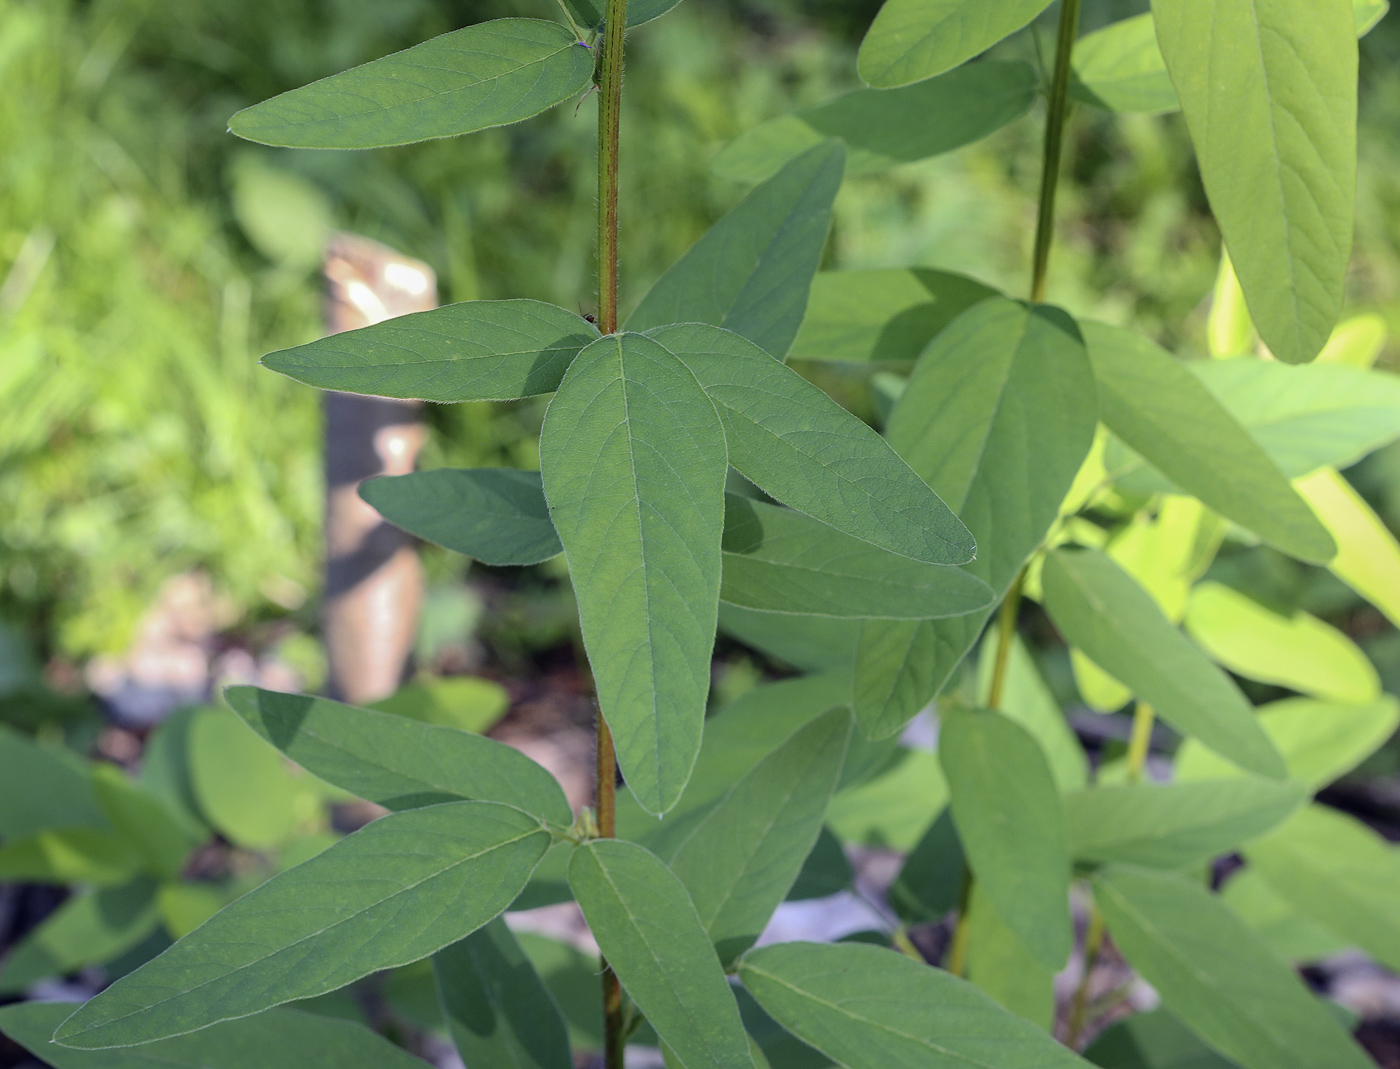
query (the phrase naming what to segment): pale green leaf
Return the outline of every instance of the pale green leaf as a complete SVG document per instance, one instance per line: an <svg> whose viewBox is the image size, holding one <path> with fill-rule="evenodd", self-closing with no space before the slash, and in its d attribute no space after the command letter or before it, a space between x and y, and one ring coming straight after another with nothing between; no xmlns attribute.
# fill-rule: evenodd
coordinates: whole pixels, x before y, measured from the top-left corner
<svg viewBox="0 0 1400 1069"><path fill-rule="evenodd" d="M284 762L275 749L235 716L225 710L204 709L195 717L190 728L190 756L192 783L201 812L210 825L236 845L257 849L271 848L284 842L308 814L307 806L318 806L314 786Z"/></svg>
<svg viewBox="0 0 1400 1069"><path fill-rule="evenodd" d="M1312 360L1327 340L1340 311L1351 247L1356 180L1357 49L1353 14L1346 0L1153 0L1157 35L1194 143L1205 188L1258 331L1276 357L1291 364Z"/></svg>
<svg viewBox="0 0 1400 1069"><path fill-rule="evenodd" d="M1072 96L1080 101L1115 112L1137 112L1157 114L1178 110L1179 104L1157 42L1156 30L1151 13L1147 12L1107 26L1080 39L1074 47Z"/></svg>
<svg viewBox="0 0 1400 1069"><path fill-rule="evenodd" d="M1313 962L1348 949L1346 941L1329 930L1304 916L1277 893L1258 871L1245 867L1231 877L1221 892L1221 900L1254 931L1262 943L1283 960L1291 962Z"/></svg>
<svg viewBox="0 0 1400 1069"><path fill-rule="evenodd" d="M681 1066L691 1069L748 1069L752 1065L737 1006L716 953L682 883L653 855L638 845L614 840L597 840L577 849L569 866L569 881L603 955L630 996Z"/></svg>
<svg viewBox="0 0 1400 1069"><path fill-rule="evenodd" d="M78 882L96 886L112 886L128 882L135 874L141 860L132 844L123 836L90 828L77 827L50 829L28 837L16 839L7 838L0 847L0 881L11 882L65 883Z"/></svg>
<svg viewBox="0 0 1400 1069"><path fill-rule="evenodd" d="M1400 627L1400 544L1384 522L1349 482L1336 470L1324 468L1296 482L1295 486L1326 526L1339 548L1329 567L1334 574L1377 608L1394 624Z"/></svg>
<svg viewBox="0 0 1400 1069"><path fill-rule="evenodd" d="M1094 879L1095 895L1116 944L1134 968L1158 991L1167 1007L1209 1045L1249 1069L1365 1069L1370 1063L1326 1007L1308 991L1296 974L1259 942L1258 937L1223 904L1193 879L1173 873L1121 866L1107 869Z"/></svg>
<svg viewBox="0 0 1400 1069"><path fill-rule="evenodd" d="M1088 783L1088 761L1083 748L1041 675L1032 655L1018 634L1013 635L1006 662L998 711L1018 723L1035 738L1050 764L1057 785L1061 793L1081 789ZM978 660L978 693L980 701L988 700L997 657L998 634L992 630L984 641Z"/></svg>
<svg viewBox="0 0 1400 1069"><path fill-rule="evenodd" d="M578 357L548 409L541 437L541 467L551 515L564 547L577 598L584 642L595 679L601 711L615 736L620 767L636 799L650 812L662 814L676 803L689 777L698 750L708 691L720 585L724 486L727 458L724 430L714 406L687 367L655 341L634 333L602 338Z"/></svg>
<svg viewBox="0 0 1400 1069"><path fill-rule="evenodd" d="M538 472L509 469L439 469L400 476L369 479L360 485L359 495L390 522L416 536L493 566L536 564L559 554L563 550L549 517Z"/></svg>
<svg viewBox="0 0 1400 1069"><path fill-rule="evenodd" d="M583 92L593 76L594 54L560 24L541 20L511 18L483 23L448 33L414 47L296 89L237 113L229 122L231 132L250 141L285 147L329 149L367 149L452 136L519 122Z"/></svg>
<svg viewBox="0 0 1400 1069"><path fill-rule="evenodd" d="M680 324L649 332L652 337L689 366L717 408L724 423L731 464L768 495L853 537L916 560L945 565L961 564L971 560L976 549L970 534L950 509L881 437L811 383L740 336L705 324Z"/></svg>
<svg viewBox="0 0 1400 1069"><path fill-rule="evenodd" d="M752 950L740 963L739 978L767 1012L787 1030L848 1069L966 1069L983 1066L1010 1069L1070 1069L1088 1064L1028 1021L1008 1013L969 983L890 950L856 943L820 944L793 942Z"/></svg>
<svg viewBox="0 0 1400 1069"><path fill-rule="evenodd" d="M1049 0L1002 0L991 5L984 0L886 0L865 38L859 52L859 74L869 85L888 88L922 81L959 66L1030 22L1048 6Z"/></svg>
<svg viewBox="0 0 1400 1069"><path fill-rule="evenodd" d="M1069 794L1064 800L1071 855L1078 861L1095 863L1120 862L1170 869L1183 869L1236 849L1282 822L1307 799L1307 790L1302 784L1249 778L1180 783L1168 786L1147 784L1102 786Z"/></svg>
<svg viewBox="0 0 1400 1069"><path fill-rule="evenodd" d="M1369 33L1389 11L1389 0L1353 0L1353 11L1356 30L1359 37Z"/></svg>
<svg viewBox="0 0 1400 1069"><path fill-rule="evenodd" d="M562 789L552 775L514 748L478 735L316 697L275 692L240 686L227 689L226 699L257 733L311 773L358 796L399 811L448 801L472 799L505 803L567 828L574 818Z"/></svg>
<svg viewBox="0 0 1400 1069"><path fill-rule="evenodd" d="M856 845L906 852L914 847L935 815L945 806L948 798L948 787L936 755L922 750L900 748L886 766L868 780L841 790L828 806L827 823L842 841Z"/></svg>
<svg viewBox="0 0 1400 1069"><path fill-rule="evenodd" d="M916 267L860 270L824 271L814 277L807 314L787 359L865 364L916 360L930 340L972 305L997 294L992 288L965 276L932 268Z"/></svg>
<svg viewBox="0 0 1400 1069"><path fill-rule="evenodd" d="M1168 620L1146 592L1111 559L1099 551L1057 549L1048 555L1043 572L1045 606L1064 637L1132 690L1138 698L1152 706L1164 720L1247 769L1274 779L1285 776L1284 761L1256 720L1251 706L1232 681Z"/></svg>
<svg viewBox="0 0 1400 1069"><path fill-rule="evenodd" d="M1037 959L997 911L987 894L985 885L977 881L972 887L967 916L967 979L989 995L1002 1007L1048 1032L1052 1030L1055 1014L1054 970Z"/></svg>
<svg viewBox="0 0 1400 1069"><path fill-rule="evenodd" d="M726 501L722 601L756 610L849 618L895 618L926 619L961 615L988 608L992 601L991 588L964 570L916 561L878 549L869 543L842 533L799 513L728 494Z"/></svg>
<svg viewBox="0 0 1400 1069"><path fill-rule="evenodd" d="M953 70L936 78L898 89L865 89L765 122L728 144L714 160L714 170L726 178L754 182L766 180L791 158L831 136L843 139L848 151L847 174L858 175L949 152L983 138L1027 113L1035 98L1039 82L1033 68L1026 63L989 61Z"/></svg>
<svg viewBox="0 0 1400 1069"><path fill-rule="evenodd" d="M1338 324L1317 359L1318 364L1335 364L1366 370L1373 367L1385 348L1389 335L1389 327L1384 317L1377 313L1365 313L1349 317Z"/></svg>
<svg viewBox="0 0 1400 1069"><path fill-rule="evenodd" d="M314 387L355 393L443 402L478 400L508 400L554 391L574 357L599 335L595 327L576 314L536 300L470 301L394 318L368 327L332 335L263 357L266 367Z"/></svg>
<svg viewBox="0 0 1400 1069"><path fill-rule="evenodd" d="M423 722L470 732L484 732L498 722L509 708L510 696L505 687L491 680L468 676L452 676L437 678L426 678L419 682L407 684L388 697L371 704L370 708Z"/></svg>
<svg viewBox="0 0 1400 1069"><path fill-rule="evenodd" d="M1273 612L1239 592L1218 583L1208 582L1195 587L1185 619L1186 631L1212 658L1238 676L1286 687L1309 696L1341 703L1363 704L1377 700L1381 694L1380 678L1368 658L1345 634L1301 610L1288 618Z"/></svg>
<svg viewBox="0 0 1400 1069"><path fill-rule="evenodd" d="M805 314L812 279L818 267L830 224L832 203L844 173L845 149L834 138L803 153L758 187L714 226L653 285L627 321L627 330L643 331L673 323L706 322L742 335L779 359L786 356Z"/></svg>
<svg viewBox="0 0 1400 1069"><path fill-rule="evenodd" d="M511 807L465 800L412 810L380 818L316 856L244 895L159 957L121 979L78 1011L54 1037L65 1045L91 1049L130 1045L189 1033L218 1022L244 1017L292 1000L324 994L378 970L414 962L469 934L505 909L526 882L551 841L537 820Z"/></svg>
<svg viewBox="0 0 1400 1069"><path fill-rule="evenodd" d="M1246 527L1284 551L1305 560L1322 563L1334 556L1336 547L1321 524L1259 444L1192 376L1185 366L1144 337L1128 329L1087 322L1082 325L1097 380L1102 419L1111 431L1180 486L1212 509Z"/></svg>
<svg viewBox="0 0 1400 1069"><path fill-rule="evenodd" d="M1038 961L1054 970L1063 966L1073 946L1074 936L1069 907L1070 860L1064 811L1048 761L1033 736L1014 721L998 713L982 710L956 710L943 713L939 738L939 757L948 785L951 809L970 867L995 910Z"/></svg>
<svg viewBox="0 0 1400 1069"><path fill-rule="evenodd" d="M689 892L700 920L724 963L751 947L779 903L786 897L817 840L828 803L840 776L852 724L847 710L830 712L799 731L731 787L670 857L670 867Z"/></svg>
<svg viewBox="0 0 1400 1069"><path fill-rule="evenodd" d="M503 919L498 917L466 938L437 952L432 959L443 1014L455 1044L466 1066L488 1066L492 1069L572 1069L568 1032L561 1011Z"/></svg>

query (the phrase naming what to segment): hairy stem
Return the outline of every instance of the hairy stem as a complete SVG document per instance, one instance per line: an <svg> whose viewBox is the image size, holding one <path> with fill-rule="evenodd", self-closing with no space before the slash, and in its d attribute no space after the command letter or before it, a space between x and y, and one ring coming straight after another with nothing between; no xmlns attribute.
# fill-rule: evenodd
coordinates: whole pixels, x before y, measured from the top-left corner
<svg viewBox="0 0 1400 1069"><path fill-rule="evenodd" d="M1132 729L1126 757L1126 778L1129 783L1137 783L1142 779L1149 750L1155 716L1153 708L1145 703L1139 701L1135 707Z"/></svg>
<svg viewBox="0 0 1400 1069"><path fill-rule="evenodd" d="M1037 226L1034 249L1031 294L1032 301L1039 302L1044 298L1050 250L1053 241L1055 201L1060 171L1064 131L1068 114L1072 51L1078 31L1081 0L1061 0L1054 70L1048 100L1047 123Z"/></svg>

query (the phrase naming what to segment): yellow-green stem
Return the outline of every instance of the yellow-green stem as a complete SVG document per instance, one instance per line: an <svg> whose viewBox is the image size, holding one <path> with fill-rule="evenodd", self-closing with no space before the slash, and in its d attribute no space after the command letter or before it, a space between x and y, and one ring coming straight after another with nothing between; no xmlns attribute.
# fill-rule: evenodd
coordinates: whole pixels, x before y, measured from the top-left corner
<svg viewBox="0 0 1400 1069"><path fill-rule="evenodd" d="M1091 975L1100 954L1105 933L1105 925L1103 916L1096 904L1091 904L1089 922L1085 937L1083 974L1073 997L1065 1041L1065 1045L1073 1050L1077 1049L1086 1021L1086 1012Z"/></svg>
<svg viewBox="0 0 1400 1069"><path fill-rule="evenodd" d="M1064 132L1068 114L1072 52L1078 31L1081 0L1061 0L1055 62L1048 100L1046 132L1038 216L1033 258L1031 301L1040 302L1044 299L1050 250L1053 242L1055 202L1060 172Z"/></svg>
<svg viewBox="0 0 1400 1069"><path fill-rule="evenodd" d="M961 977L966 970L968 946L970 935L969 921L970 905L974 883L974 878L970 868L965 865L958 909L958 919L946 959L945 969L952 974Z"/></svg>
<svg viewBox="0 0 1400 1069"><path fill-rule="evenodd" d="M1139 701L1135 707L1132 729L1126 757L1126 778L1129 783L1137 783L1142 779L1149 751L1155 716L1153 708L1145 703Z"/></svg>

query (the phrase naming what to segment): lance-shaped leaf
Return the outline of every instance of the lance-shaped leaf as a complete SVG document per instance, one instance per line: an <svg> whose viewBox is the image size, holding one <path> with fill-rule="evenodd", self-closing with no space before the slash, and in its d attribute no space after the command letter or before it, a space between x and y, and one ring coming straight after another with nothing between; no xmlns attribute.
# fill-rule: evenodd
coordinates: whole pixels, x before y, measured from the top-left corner
<svg viewBox="0 0 1400 1069"><path fill-rule="evenodd" d="M603 955L663 1043L684 1069L747 1069L751 1065L747 1041L735 1001L716 953L683 884L660 860L639 845L615 840L596 840L576 850L569 868L569 882Z"/></svg>
<svg viewBox="0 0 1400 1069"><path fill-rule="evenodd" d="M65 1022L54 1038L66 1046L90 1049L126 1046L185 1034L222 1021L246 1017L282 1003L327 993L380 969L412 963L471 933L506 908L524 885L551 842L538 820L508 806L465 800L385 816L238 899L158 957L114 983Z"/></svg>
<svg viewBox="0 0 1400 1069"><path fill-rule="evenodd" d="M392 524L418 537L493 566L532 565L562 553L562 547L550 519L539 472L503 469L441 469L366 480L360 485L359 495Z"/></svg>
<svg viewBox="0 0 1400 1069"><path fill-rule="evenodd" d="M971 560L976 548L968 531L949 508L882 438L814 385L737 334L700 323L667 326L649 333L691 369L717 408L724 423L731 464L768 495L847 534L906 557L935 564L954 565Z"/></svg>
<svg viewBox="0 0 1400 1069"><path fill-rule="evenodd" d="M708 691L720 585L723 488L728 463L723 427L714 406L687 367L657 342L635 333L606 337L579 354L549 408L541 435L541 466L551 517L563 543L577 597L584 641L596 682L600 708L614 734L620 766L635 797L649 812L663 813L676 803L690 774L698 750Z"/></svg>
<svg viewBox="0 0 1400 1069"><path fill-rule="evenodd" d="M823 944L792 942L754 949L740 961L739 978L766 1011L789 1032L848 1069L888 1069L893 1066L927 1069L967 1069L971 1066L995 1066L999 1069L1087 1069L1087 1063L1034 1025L1006 1011L971 984L891 950L857 943Z"/></svg>
<svg viewBox="0 0 1400 1069"><path fill-rule="evenodd" d="M869 85L888 88L906 85L936 76L967 61L1022 27L1048 6L1049 0L1005 0L991 5L983 0L886 0L865 38L859 52L859 74Z"/></svg>
<svg viewBox="0 0 1400 1069"><path fill-rule="evenodd" d="M866 89L765 122L732 141L715 159L714 169L724 177L753 182L765 180L795 156L829 137L841 137L848 149L847 174L861 174L949 152L987 136L1028 112L1038 86L1035 70L1026 63L989 61L954 70L937 78L895 90Z"/></svg>
<svg viewBox="0 0 1400 1069"><path fill-rule="evenodd" d="M230 131L248 140L283 147L332 149L377 148L457 135L523 121L585 90L592 76L595 57L571 32L555 22L511 18L471 26L280 95L236 114L230 121Z"/></svg>
<svg viewBox="0 0 1400 1069"><path fill-rule="evenodd" d="M1312 805L1298 812L1288 822L1247 848L1246 857L1251 870L1261 874L1273 891L1309 919L1336 933L1390 969L1400 968L1400 851L1355 818L1324 806Z"/></svg>
<svg viewBox="0 0 1400 1069"><path fill-rule="evenodd" d="M1281 823L1307 799L1307 789L1303 784L1248 778L1183 783L1171 785L1110 785L1068 794L1064 800L1071 852L1076 860L1095 863L1120 862L1178 870L1227 853Z"/></svg>
<svg viewBox="0 0 1400 1069"><path fill-rule="evenodd" d="M655 283L626 322L627 330L643 331L673 323L702 322L724 327L743 336L781 360L787 353L805 314L812 279L818 268L830 225L831 207L844 173L845 149L834 138L804 152L755 189L713 227Z"/></svg>
<svg viewBox="0 0 1400 1069"><path fill-rule="evenodd" d="M1248 770L1273 778L1283 778L1287 772L1282 758L1257 721L1249 703L1233 682L1163 615L1151 596L1110 558L1099 551L1059 549L1048 554L1043 573L1045 607L1066 639L1157 711L1168 723Z"/></svg>
<svg viewBox="0 0 1400 1069"><path fill-rule="evenodd" d="M1097 379L1102 418L1110 430L1190 494L1287 553L1308 561L1325 562L1337 551L1327 531L1263 449L1181 364L1151 341L1133 331L1097 323L1083 323L1082 327Z"/></svg>
<svg viewBox="0 0 1400 1069"><path fill-rule="evenodd" d="M1156 114L1178 110L1179 104L1158 45L1152 13L1147 13L1119 21L1087 35L1075 43L1071 95L1080 101L1115 112L1139 112Z"/></svg>
<svg viewBox="0 0 1400 1069"><path fill-rule="evenodd" d="M731 495L726 498L722 599L729 603L763 611L839 617L931 619L972 613L991 606L992 594L988 585L962 569L927 564L891 554L796 512Z"/></svg>
<svg viewBox="0 0 1400 1069"><path fill-rule="evenodd" d="M498 917L471 935L433 955L433 964L443 1015L465 1065L510 1069L572 1069L568 1029L559 1007L503 919Z"/></svg>
<svg viewBox="0 0 1400 1069"><path fill-rule="evenodd" d="M788 355L788 359L856 363L915 361L931 339L972 305L997 294L994 289L965 276L929 267L823 271L814 278L807 315Z"/></svg>
<svg viewBox="0 0 1400 1069"><path fill-rule="evenodd" d="M1321 469L1295 483L1298 489L1325 524L1339 547L1337 555L1329 564L1329 570L1384 613L1391 622L1400 625L1400 542L1356 489L1335 469Z"/></svg>
<svg viewBox="0 0 1400 1069"><path fill-rule="evenodd" d="M1352 240L1356 176L1357 44L1353 15L1347 0L1153 0L1158 41L1179 98L1196 151L1205 188L1258 331L1276 357L1291 364L1310 361L1325 344L1340 312Z"/></svg>
<svg viewBox="0 0 1400 1069"><path fill-rule="evenodd" d="M1064 813L1050 766L1034 737L1017 723L996 712L959 710L943 714L939 739L939 757L948 784L951 807L961 842L978 883L1000 916L1038 961L1052 969L1062 967L1075 940L1069 908L1070 861Z"/></svg>
<svg viewBox="0 0 1400 1069"><path fill-rule="evenodd" d="M1099 410L1091 365L1077 326L1061 310L995 298L976 304L940 334L920 358L908 386L893 410L887 431L891 444L959 516L978 541L978 559L967 568L1001 596L1047 533L1092 444ZM986 616L975 614L935 622L867 622L862 625L855 670L855 713L863 731L874 738L894 734L939 691L979 636Z"/></svg>
<svg viewBox="0 0 1400 1069"><path fill-rule="evenodd" d="M492 801L509 805L564 827L572 823L573 815L562 789L552 775L518 750L489 738L392 714L309 696L239 686L226 689L226 700L257 733L314 775L366 799L399 811L458 800Z"/></svg>
<svg viewBox="0 0 1400 1069"><path fill-rule="evenodd" d="M353 331L336 334L263 357L264 366L314 387L370 395L444 402L514 399L553 391L580 350L598 338L597 329L577 315L546 303L528 300L466 302L395 318Z"/></svg>
<svg viewBox="0 0 1400 1069"><path fill-rule="evenodd" d="M1248 1069L1363 1069L1371 1062L1353 1042L1323 1003L1310 993L1292 969L1274 955L1231 910L1196 881L1179 874L1116 865L1095 877L1094 893L1115 942L1131 965L1157 990L1166 1006L1209 1045Z"/></svg>
<svg viewBox="0 0 1400 1069"><path fill-rule="evenodd" d="M0 1030L56 1069L248 1069L254 1065L260 1069L423 1069L424 1063L361 1024L288 1008L272 1010L249 1019L222 1023L189 1035L122 1050L86 1051L62 1046L50 1040L54 1031L74 1010L72 1003L27 1002L0 1008Z"/></svg>
<svg viewBox="0 0 1400 1069"><path fill-rule="evenodd" d="M794 735L731 788L671 855L670 867L686 887L708 935L726 964L751 946L794 883L820 833L827 804L839 779L852 724L848 712L842 708L823 716Z"/></svg>

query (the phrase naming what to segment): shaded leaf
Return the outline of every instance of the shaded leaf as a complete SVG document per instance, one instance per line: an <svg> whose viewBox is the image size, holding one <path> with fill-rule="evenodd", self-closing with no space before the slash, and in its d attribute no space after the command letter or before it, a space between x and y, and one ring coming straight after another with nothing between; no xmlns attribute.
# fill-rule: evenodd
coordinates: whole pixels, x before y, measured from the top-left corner
<svg viewBox="0 0 1400 1069"><path fill-rule="evenodd" d="M1055 1017L1054 970L1035 957L1020 937L1006 923L993 905L983 884L974 882L968 907L967 930L967 979L993 998L1000 1006L1050 1033Z"/></svg>
<svg viewBox="0 0 1400 1069"><path fill-rule="evenodd" d="M99 886L112 886L128 882L135 873L141 860L132 844L123 836L90 828L54 828L22 839L7 839L0 847L0 881L55 883L79 882Z"/></svg>
<svg viewBox="0 0 1400 1069"><path fill-rule="evenodd" d="M667 13L678 4L681 0L629 0L627 7L627 26L631 27L646 23ZM606 0L564 0L565 5L574 19L584 28L590 30L599 29L603 23L606 9Z"/></svg>
<svg viewBox="0 0 1400 1069"><path fill-rule="evenodd" d="M1088 761L1083 748L1037 668L1034 658L1018 634L1013 634L1002 682L1001 700L997 711L1018 723L1035 738L1050 765L1059 791L1065 792L1084 788L1088 781ZM989 698L1000 635L990 630L979 654L978 671L978 692L983 702Z"/></svg>
<svg viewBox="0 0 1400 1069"><path fill-rule="evenodd" d="M190 727L190 756L193 785L200 809L209 824L236 845L265 850L283 843L294 832L300 822L320 809L314 788L283 761L275 749L236 717L222 709L205 709L197 715Z"/></svg>
<svg viewBox="0 0 1400 1069"><path fill-rule="evenodd" d="M899 747L881 771L866 780L839 791L828 807L828 824L842 841L850 844L906 852L917 843L933 816L946 805L948 788L937 757L926 751Z"/></svg>
<svg viewBox="0 0 1400 1069"><path fill-rule="evenodd" d="M1151 13L1147 13L1119 21L1083 37L1075 43L1071 95L1077 100L1115 112L1137 112L1157 114L1178 110L1179 104L1157 42L1156 29Z"/></svg>
<svg viewBox="0 0 1400 1069"><path fill-rule="evenodd" d="M0 837L8 841L30 837L50 829L83 827L99 831L110 830L110 826L98 803L86 768L76 755L39 743L0 723Z"/></svg>
<svg viewBox="0 0 1400 1069"><path fill-rule="evenodd" d="M144 870L157 877L172 878L180 875L189 853L206 838L192 823L183 819L155 795L129 780L124 772L114 766L99 764L93 768L93 785L100 804L115 829L134 849Z"/></svg>
<svg viewBox="0 0 1400 1069"><path fill-rule="evenodd" d="M849 667L853 659L860 626L859 621L827 617L781 616L721 603L719 617L720 627L725 633L778 662L806 672L825 672L836 666Z"/></svg>
<svg viewBox="0 0 1400 1069"><path fill-rule="evenodd" d="M962 64L1022 27L1048 6L1048 0L1006 0L991 6L980 0L886 0L862 43L859 54L859 73L871 86L894 87L928 79Z"/></svg>
<svg viewBox="0 0 1400 1069"><path fill-rule="evenodd" d="M1199 1040L1166 1009L1159 1009L1146 1013L1135 1013L1107 1029L1086 1050L1085 1057L1094 1064L1107 1069L1237 1069L1237 1065L1212 1051Z"/></svg>
<svg viewBox="0 0 1400 1069"><path fill-rule="evenodd" d="M950 809L945 807L908 854L900 871L888 894L890 903L900 918L908 925L937 921L958 906L964 881L966 861Z"/></svg>
<svg viewBox="0 0 1400 1069"><path fill-rule="evenodd" d="M786 901L800 901L826 897L849 889L854 878L854 871L839 841L828 827L823 827L786 897Z"/></svg>

